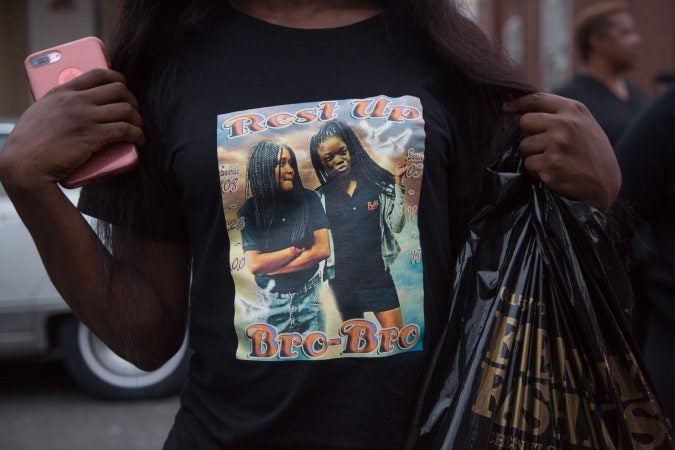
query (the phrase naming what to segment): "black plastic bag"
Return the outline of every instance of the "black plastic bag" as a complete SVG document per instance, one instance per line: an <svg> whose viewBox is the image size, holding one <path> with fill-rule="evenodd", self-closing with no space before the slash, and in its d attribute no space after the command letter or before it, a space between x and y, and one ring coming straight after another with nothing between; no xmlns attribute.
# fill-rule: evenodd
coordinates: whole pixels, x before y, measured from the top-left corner
<svg viewBox="0 0 675 450"><path fill-rule="evenodd" d="M632 303L631 287L604 227L604 215L589 206L559 196L525 174L515 144L488 170L485 206L470 223L470 235L457 261L450 316L440 346L436 349L420 398L407 448L460 449L497 448L535 450L578 449L673 449L673 440L641 366L627 320Z"/></svg>

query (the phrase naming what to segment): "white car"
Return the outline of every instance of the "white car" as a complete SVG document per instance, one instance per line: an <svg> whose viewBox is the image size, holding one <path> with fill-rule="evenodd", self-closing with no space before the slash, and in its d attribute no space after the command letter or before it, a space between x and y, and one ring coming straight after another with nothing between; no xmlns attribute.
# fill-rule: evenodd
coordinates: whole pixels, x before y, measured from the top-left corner
<svg viewBox="0 0 675 450"><path fill-rule="evenodd" d="M169 395L177 392L185 380L189 358L187 338L178 353L158 370L150 372L142 371L115 354L83 325L77 319L62 299L50 281L29 234L0 184L0 359L35 357L62 357L69 374L87 391L99 397L117 399L145 398ZM0 151L13 126L13 120L0 120ZM79 190L65 190L67 197L75 204L79 194Z"/></svg>

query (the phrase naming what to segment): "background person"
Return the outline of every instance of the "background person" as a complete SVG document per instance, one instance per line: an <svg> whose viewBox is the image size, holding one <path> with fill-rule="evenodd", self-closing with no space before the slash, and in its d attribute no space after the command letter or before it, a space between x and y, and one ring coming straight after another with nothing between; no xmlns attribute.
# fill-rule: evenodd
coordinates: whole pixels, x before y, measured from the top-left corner
<svg viewBox="0 0 675 450"><path fill-rule="evenodd" d="M675 132L675 88L671 88L642 114L627 131L617 147L617 155L621 168L624 181L620 196L633 207L638 223L642 225L642 234L636 241L634 246L643 266L634 280L636 296L636 326L644 360L665 415L671 419L675 419L675 390L672 380L675 369L675 355L672 348L675 337ZM649 233L645 232L645 225Z"/></svg>
<svg viewBox="0 0 675 450"><path fill-rule="evenodd" d="M526 136L521 145L527 170L557 192L606 210L619 191L620 176L611 145L588 111L565 98L533 92L483 34L448 1L424 0L369 1L341 0L179 0L125 0L116 26L111 61L115 71L96 70L54 89L22 114L0 155L0 179L33 238L55 286L82 321L119 354L144 369L156 369L178 350L183 340L189 309L192 358L189 375L181 394L181 406L164 448L169 449L209 448L400 449L422 371L448 315L448 299L456 249L462 243L485 165L493 160L500 143L509 141L517 124ZM424 283L425 336L423 350L390 357L268 363L237 359L234 326L234 285L230 272L229 249L217 162L217 115L229 112L322 99L365 98L385 93L391 96L414 95L421 99L425 110L425 168L420 197L419 223ZM81 209L114 224L103 228L103 243L56 184L107 142L128 141L142 145L138 169L82 191Z"/></svg>
<svg viewBox="0 0 675 450"><path fill-rule="evenodd" d="M628 10L628 5L622 1L608 1L591 5L580 11L575 20L575 32L576 43L583 65L581 72L564 85L556 89L556 94L582 102L588 108L607 135L613 146L617 143L622 133L639 112L647 106L649 100L642 90L626 78L627 73L633 68L640 53L641 38L636 29L633 17Z"/></svg>

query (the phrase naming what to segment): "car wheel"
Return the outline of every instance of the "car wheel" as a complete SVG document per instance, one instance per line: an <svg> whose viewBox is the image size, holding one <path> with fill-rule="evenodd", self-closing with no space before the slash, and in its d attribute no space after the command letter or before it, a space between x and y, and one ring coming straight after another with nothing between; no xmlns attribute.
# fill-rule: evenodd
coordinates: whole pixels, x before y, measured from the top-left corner
<svg viewBox="0 0 675 450"><path fill-rule="evenodd" d="M190 355L186 338L178 352L158 370L148 372L141 370L117 355L74 317L70 317L60 327L60 344L64 354L64 363L69 374L87 391L96 396L108 399L136 399L166 396L177 393L186 378Z"/></svg>

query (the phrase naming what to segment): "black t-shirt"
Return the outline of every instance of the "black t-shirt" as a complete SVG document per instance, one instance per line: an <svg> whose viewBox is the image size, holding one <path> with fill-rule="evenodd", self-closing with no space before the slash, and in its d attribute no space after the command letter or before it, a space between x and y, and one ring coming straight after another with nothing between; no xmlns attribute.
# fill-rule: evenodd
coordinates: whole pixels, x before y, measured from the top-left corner
<svg viewBox="0 0 675 450"><path fill-rule="evenodd" d="M336 278L340 279L341 272L348 271L355 274L360 278L368 278L375 272L384 270L384 263L382 259L380 217L380 189L367 183L359 183L351 196L341 189L331 189L325 191L326 199L326 211L328 215L333 238L335 256ZM347 283L351 283L354 277L349 277Z"/></svg>
<svg viewBox="0 0 675 450"><path fill-rule="evenodd" d="M174 101L159 118L173 196L158 191L153 209L161 220L150 219L142 231L159 238L188 241L194 258L190 300L190 345L194 352L187 383L181 394L181 407L165 447L172 449L201 448L399 448L404 438L424 365L437 340L447 314L453 259L450 245L464 236L450 236L451 225L461 214L453 186L460 186L464 176L460 153L456 153L455 115L461 114L461 106L440 101L447 94L439 64L414 44L419 37L406 35L381 15L346 27L318 30L299 30L276 26L228 9L210 18L176 75ZM242 324L247 299L254 294L252 276L246 266L236 213L245 201L242 178L250 144L259 138L284 140L294 148L304 186L311 190L318 187L309 152L309 139L324 124L341 119L356 131L372 159L392 173L396 162L405 159L411 167L405 182L406 227L397 235L397 245L388 254L406 325L397 339L379 340L376 320L330 325L338 316L330 310L330 294L322 294L322 304L326 307L328 344L319 332L305 337L303 345L265 359L254 351L255 338ZM348 338L365 332L368 352ZM85 210L97 197L84 192L81 208ZM281 341L267 341L272 349Z"/></svg>
<svg viewBox="0 0 675 450"><path fill-rule="evenodd" d="M242 231L243 251L256 250L262 253L273 252L293 246L302 247L310 247L314 239L309 239L308 243L294 241L293 234L305 206L308 210L308 216L307 233L310 238L314 231L321 229L329 229L328 220L317 195L306 189L299 189L295 195L278 196L276 204L276 213L268 232L264 237L256 226L243 226ZM272 279L274 283L273 292L286 292L295 290L311 279L316 274L319 264L318 262L311 267L290 273L271 276L265 275L256 275L255 279L259 287L266 288ZM238 216L244 219L244 224L255 224L255 218L253 202L250 198L239 211Z"/></svg>
<svg viewBox="0 0 675 450"><path fill-rule="evenodd" d="M611 144L615 147L622 134L634 118L648 105L649 101L643 91L633 83L628 82L629 97L625 101L619 98L603 84L594 78L587 75L578 75L557 90L556 94L584 103L607 135Z"/></svg>

